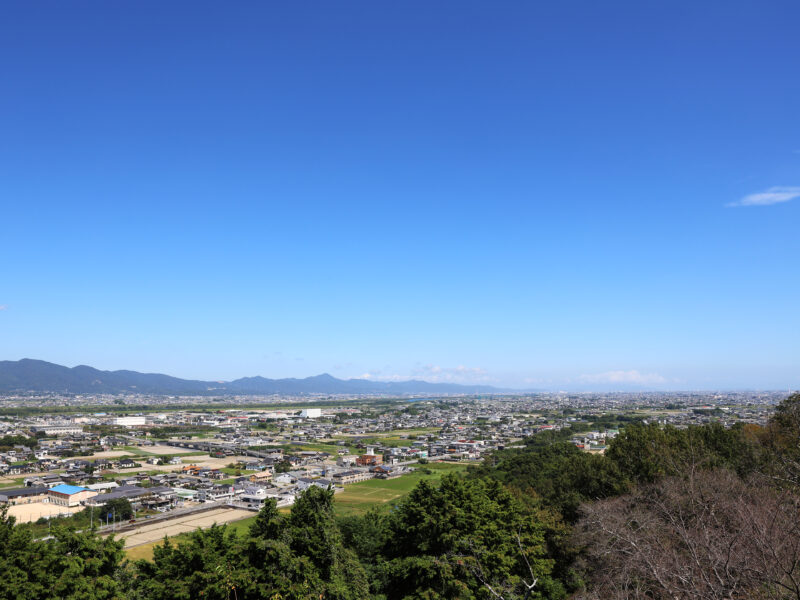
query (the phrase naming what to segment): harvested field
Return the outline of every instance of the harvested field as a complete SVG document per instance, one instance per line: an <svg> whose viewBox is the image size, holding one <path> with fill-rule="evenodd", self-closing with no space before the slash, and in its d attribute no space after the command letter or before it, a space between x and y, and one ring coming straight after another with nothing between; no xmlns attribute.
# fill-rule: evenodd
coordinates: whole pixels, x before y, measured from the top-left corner
<svg viewBox="0 0 800 600"><path fill-rule="evenodd" d="M142 446L138 448L144 452L155 455L170 455L191 453L196 452L195 450L159 444L152 446Z"/></svg>
<svg viewBox="0 0 800 600"><path fill-rule="evenodd" d="M75 457L73 458L77 459L86 460L90 460L98 458L114 458L131 454L124 450L109 450L105 451L97 452L91 456Z"/></svg>
<svg viewBox="0 0 800 600"><path fill-rule="evenodd" d="M180 471L181 466L190 465L197 465L198 467L223 468L229 464L234 463L240 460L250 460L246 457L237 457L214 458L207 455L202 456L189 456L182 458L182 465L149 465L143 464L142 466L128 469L117 469L113 472L122 473L137 473L143 471L152 471L173 472ZM140 461L144 461L144 457L140 457L134 460Z"/></svg>
<svg viewBox="0 0 800 600"><path fill-rule="evenodd" d="M133 530L117 534L117 538L124 539L127 547L131 547L160 541L166 536L172 537L201 528L207 528L214 524L221 524L246 518L251 517L255 514L250 511L235 509L217 509L200 513L194 515L188 515L162 522L142 526Z"/></svg>
<svg viewBox="0 0 800 600"><path fill-rule="evenodd" d="M18 523L25 523L38 520L41 517L45 517L59 515L69 515L81 511L84 507L82 506L69 508L49 503L37 502L35 503L14 505L9 507L8 515L16 518Z"/></svg>

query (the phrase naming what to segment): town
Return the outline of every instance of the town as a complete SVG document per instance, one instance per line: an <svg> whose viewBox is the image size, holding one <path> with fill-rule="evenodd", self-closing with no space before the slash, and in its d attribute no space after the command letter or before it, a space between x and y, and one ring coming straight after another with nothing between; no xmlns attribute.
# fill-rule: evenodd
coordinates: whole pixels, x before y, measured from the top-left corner
<svg viewBox="0 0 800 600"><path fill-rule="evenodd" d="M448 469L466 469L493 451L516 446L531 436L569 427L570 441L585 452L603 453L606 442L630 421L653 422L684 427L692 424L745 422L763 424L784 394L739 392L727 394L562 394L424 398L340 399L317 402L295 398L267 404L196 407L208 399L183 399L193 407L183 410L170 403L143 403L141 397L116 398L113 411L75 405L71 410L48 411L45 397L31 403L36 409L20 410L20 397L8 398L2 405L5 414L0 422L0 501L20 523L35 523L44 534L51 520L89 514L89 525L124 537L129 548L193 529L249 518L270 498L282 508L292 505L296 496L311 486L333 489L344 510L390 501L400 496L404 487L387 481L406 478L410 483ZM127 405L151 404L152 410L126 411Z"/></svg>

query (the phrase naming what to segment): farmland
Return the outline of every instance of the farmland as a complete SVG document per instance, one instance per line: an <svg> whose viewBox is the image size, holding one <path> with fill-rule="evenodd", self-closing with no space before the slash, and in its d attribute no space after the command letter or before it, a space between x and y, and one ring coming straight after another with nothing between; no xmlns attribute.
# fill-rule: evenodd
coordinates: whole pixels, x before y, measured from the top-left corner
<svg viewBox="0 0 800 600"><path fill-rule="evenodd" d="M427 465L427 474L421 469L396 479L374 479L349 485L341 492L335 495L335 506L338 515L349 515L362 514L374 505L386 505L405 496L410 491L422 480L439 480L446 473L464 472L468 467L463 464L434 463Z"/></svg>

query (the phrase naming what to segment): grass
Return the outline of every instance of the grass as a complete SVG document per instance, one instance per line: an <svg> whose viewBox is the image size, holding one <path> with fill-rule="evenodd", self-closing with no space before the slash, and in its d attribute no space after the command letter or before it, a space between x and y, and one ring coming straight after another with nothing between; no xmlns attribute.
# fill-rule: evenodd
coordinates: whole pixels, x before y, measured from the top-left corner
<svg viewBox="0 0 800 600"><path fill-rule="evenodd" d="M432 463L425 466L432 472L424 474L421 469L398 478L385 480L375 479L347 485L344 490L335 496L335 506L337 514L345 516L362 514L375 505L388 505L406 495L422 480L433 480L438 481L444 474L464 472L468 468L466 464L454 463Z"/></svg>
<svg viewBox="0 0 800 600"><path fill-rule="evenodd" d="M13 479L13 482L4 482L0 485L0 489L4 489L22 487L24 483L25 477L21 477Z"/></svg>
<svg viewBox="0 0 800 600"><path fill-rule="evenodd" d="M298 443L292 443L280 446L285 451L292 452L307 451L324 452L335 455L342 446L335 445L335 442L327 443L300 442Z"/></svg>

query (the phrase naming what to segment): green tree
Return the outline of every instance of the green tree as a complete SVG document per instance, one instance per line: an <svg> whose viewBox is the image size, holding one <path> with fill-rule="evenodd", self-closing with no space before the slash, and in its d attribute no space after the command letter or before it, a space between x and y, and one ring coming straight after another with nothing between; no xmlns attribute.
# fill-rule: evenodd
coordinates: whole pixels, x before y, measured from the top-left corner
<svg viewBox="0 0 800 600"><path fill-rule="evenodd" d="M0 513L0 576L2 580L0 587L0 600L30 600L49 599L80 600L109 600L121 598L125 591L120 582L123 543L111 537L103 539L90 532L78 532L72 528L56 525L53 529L53 539L46 541L34 541L30 528L15 527L15 518L7 516L7 508L1 508Z"/></svg>
<svg viewBox="0 0 800 600"><path fill-rule="evenodd" d="M345 547L333 514L332 493L313 486L298 498L288 518L280 514L274 500L268 501L259 513L246 538L242 539L224 526L193 532L185 542L174 546L168 542L154 550L153 562L139 561L136 566L135 590L141 597L155 600L204 598L213 600L274 598L346 600L360 600L368 598L368 586L365 574L354 553Z"/></svg>
<svg viewBox="0 0 800 600"><path fill-rule="evenodd" d="M638 483L651 483L664 476L679 475L695 468L707 469L725 467L735 470L742 477L759 468L758 445L745 434L744 426L738 425L727 429L718 424L696 426L680 429L670 426L630 424L612 441L605 456L617 465L625 476Z"/></svg>
<svg viewBox="0 0 800 600"><path fill-rule="evenodd" d="M509 450L495 453L487 462L473 472L473 477L489 477L528 493L532 492L541 497L545 505L557 509L570 523L577 519L580 505L586 501L615 496L625 492L628 488L626 478L616 464L602 456L583 452L569 442L559 442L544 446L530 446L522 450Z"/></svg>
<svg viewBox="0 0 800 600"><path fill-rule="evenodd" d="M538 515L516 499L497 481L482 479L465 480L454 476L445 476L438 487L424 480L403 500L389 517L387 541L382 552L385 561L382 566L382 592L389 598L465 599L494 597L492 591L503 590L503 598L563 598L565 593L562 585L552 577L553 561L546 556L545 527Z"/></svg>
<svg viewBox="0 0 800 600"><path fill-rule="evenodd" d="M132 518L133 514L132 506L129 499L125 498L115 498L105 503L99 510L98 514L105 515L111 514L115 520L127 520Z"/></svg>

